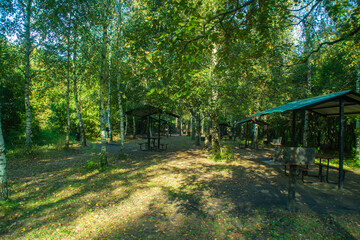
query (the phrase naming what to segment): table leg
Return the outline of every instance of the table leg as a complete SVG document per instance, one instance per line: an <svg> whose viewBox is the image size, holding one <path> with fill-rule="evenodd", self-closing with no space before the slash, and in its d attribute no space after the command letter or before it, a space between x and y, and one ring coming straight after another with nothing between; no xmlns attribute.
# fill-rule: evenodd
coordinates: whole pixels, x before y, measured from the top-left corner
<svg viewBox="0 0 360 240"><path fill-rule="evenodd" d="M329 183L328 179L329 173L329 160L331 159L328 159L327 162L327 167L326 178L326 182Z"/></svg>
<svg viewBox="0 0 360 240"><path fill-rule="evenodd" d="M320 182L324 181L323 180L322 173L322 160L320 157L319 170L318 177L320 178Z"/></svg>

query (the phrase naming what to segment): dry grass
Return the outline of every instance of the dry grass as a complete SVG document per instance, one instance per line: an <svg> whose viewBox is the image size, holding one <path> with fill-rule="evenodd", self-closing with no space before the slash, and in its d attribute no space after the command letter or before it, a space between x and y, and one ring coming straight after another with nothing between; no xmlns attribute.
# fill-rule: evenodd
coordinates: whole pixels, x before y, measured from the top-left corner
<svg viewBox="0 0 360 240"><path fill-rule="evenodd" d="M96 146L83 150L53 153L32 159L10 159L9 173L11 201L1 203L1 210L0 239L248 239L277 239L281 238L308 239L360 239L360 224L359 187L348 186L341 192L333 189L333 185L321 183L307 184L300 183L298 189L298 210L296 214L289 213L286 209L287 180L279 168L266 165L261 162L261 158L269 155L268 151L245 150L234 148L238 158L235 162L214 162L201 148L193 147L194 143L187 139L179 137L165 139L169 144L169 150L162 152L147 152L139 151L136 141L126 144L127 158L118 157L119 146L115 144L109 144L110 165L107 169L90 171L85 167L88 160L95 160ZM356 183L359 175L355 175L348 181Z"/></svg>

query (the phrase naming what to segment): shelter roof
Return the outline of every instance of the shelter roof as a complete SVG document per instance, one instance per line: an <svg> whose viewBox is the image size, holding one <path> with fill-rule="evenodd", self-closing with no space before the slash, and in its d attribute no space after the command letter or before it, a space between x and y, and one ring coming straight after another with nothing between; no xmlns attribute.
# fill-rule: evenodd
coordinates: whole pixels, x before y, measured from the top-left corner
<svg viewBox="0 0 360 240"><path fill-rule="evenodd" d="M170 122L164 119L160 119L152 116L150 118L156 121L160 121L159 120L162 122L166 122L164 123Z"/></svg>
<svg viewBox="0 0 360 240"><path fill-rule="evenodd" d="M260 116L273 113L289 111L290 110L308 110L315 113L325 116L338 116L340 111L340 104L339 100L342 99L344 100L344 115L353 115L360 114L360 94L357 93L351 90L347 90L345 91L339 92L315 97L301 100L292 102L261 112L255 114L255 116Z"/></svg>
<svg viewBox="0 0 360 240"><path fill-rule="evenodd" d="M175 117L179 118L179 116L175 114L168 112L156 107L149 105L143 105L141 106L125 112L126 114L142 118L147 117L153 115L166 114Z"/></svg>
<svg viewBox="0 0 360 240"><path fill-rule="evenodd" d="M248 122L252 122L257 124L260 125L268 125L268 123L266 123L266 122L259 119L255 119L254 121L254 118L249 118L242 120L238 122L234 123L234 125L241 124Z"/></svg>

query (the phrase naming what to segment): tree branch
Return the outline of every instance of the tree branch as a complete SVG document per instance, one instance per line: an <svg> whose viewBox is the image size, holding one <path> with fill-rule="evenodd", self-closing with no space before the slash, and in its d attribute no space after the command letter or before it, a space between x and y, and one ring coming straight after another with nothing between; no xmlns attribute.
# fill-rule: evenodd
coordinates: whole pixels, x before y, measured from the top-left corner
<svg viewBox="0 0 360 240"><path fill-rule="evenodd" d="M345 34L339 38L333 41L328 41L320 43L318 47L310 52L303 60L298 62L291 65L289 66L292 66L300 64L306 63L309 58L315 53L320 51L322 47L323 47L326 45L330 46L340 42L344 41L358 33L360 30L360 26L354 29L354 30L347 34Z"/></svg>

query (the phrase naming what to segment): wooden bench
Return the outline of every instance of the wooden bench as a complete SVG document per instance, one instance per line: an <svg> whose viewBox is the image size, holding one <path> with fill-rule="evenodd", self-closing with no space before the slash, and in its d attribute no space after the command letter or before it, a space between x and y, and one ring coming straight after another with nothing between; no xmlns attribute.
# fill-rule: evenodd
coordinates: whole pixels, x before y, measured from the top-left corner
<svg viewBox="0 0 360 240"><path fill-rule="evenodd" d="M305 183L304 177L307 176L316 177L318 176L313 175L309 175L308 171L309 172L311 170L308 165L298 165L297 167L297 171L296 175L299 176L301 174L302 183L303 182ZM285 176L286 176L290 175L287 173L287 165L284 165Z"/></svg>
<svg viewBox="0 0 360 240"><path fill-rule="evenodd" d="M321 182L323 181L323 177L325 177L327 183L331 183L329 181L329 169L333 169L339 171L339 168L334 166L329 165L329 163L327 164L323 164L317 163L315 164L319 166L319 177ZM351 171L343 169L343 174L342 178L344 179L342 179L344 182L345 178L346 172L351 172ZM326 169L326 174L322 174L322 168L325 167Z"/></svg>

